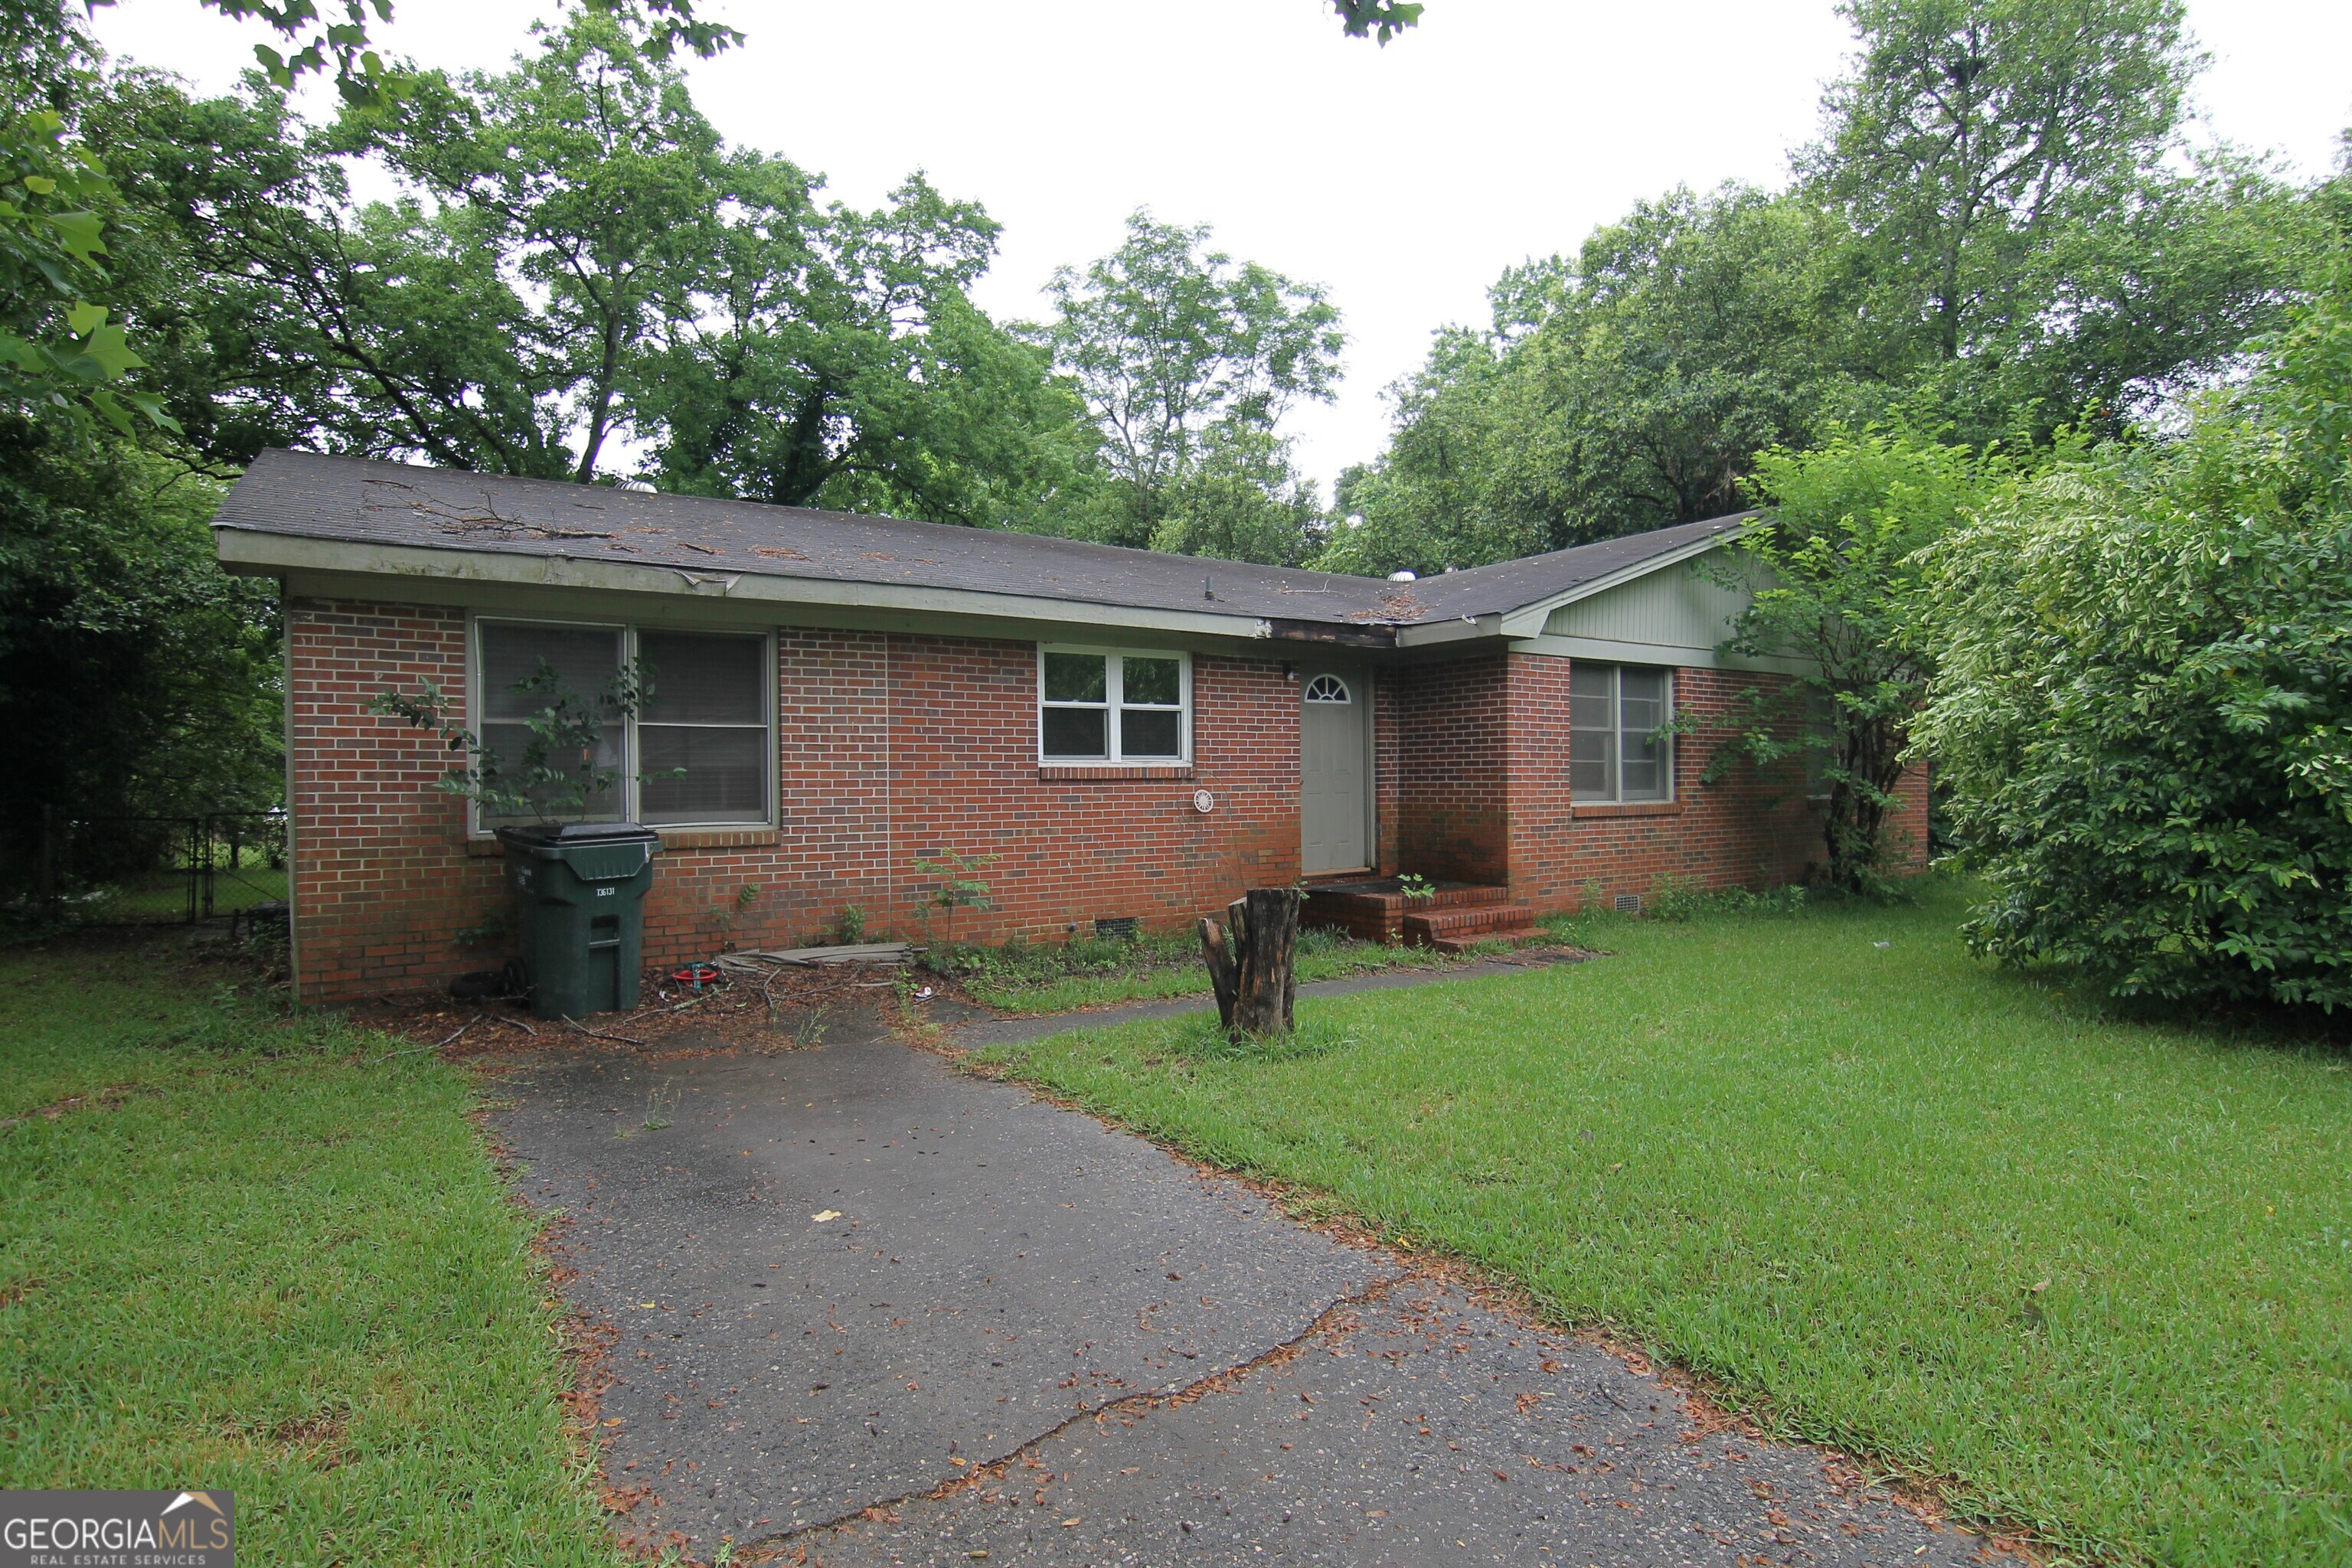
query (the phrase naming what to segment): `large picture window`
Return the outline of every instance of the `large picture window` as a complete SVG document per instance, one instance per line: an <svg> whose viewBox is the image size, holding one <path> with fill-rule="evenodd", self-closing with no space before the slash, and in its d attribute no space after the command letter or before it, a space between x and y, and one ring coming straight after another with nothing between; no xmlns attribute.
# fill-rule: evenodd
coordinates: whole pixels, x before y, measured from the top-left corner
<svg viewBox="0 0 2352 1568"><path fill-rule="evenodd" d="M1039 671L1040 759L1048 763L1183 763L1191 757L1191 667L1189 656L1178 653L1048 647L1041 647Z"/></svg>
<svg viewBox="0 0 2352 1568"><path fill-rule="evenodd" d="M1571 792L1573 802L1662 802L1672 798L1671 737L1663 731L1672 718L1672 678L1667 669L1575 663L1571 671Z"/></svg>
<svg viewBox="0 0 2352 1568"><path fill-rule="evenodd" d="M594 765L619 774L618 785L589 803L588 820L631 819L654 826L768 826L772 821L773 703L771 689L772 649L764 634L709 633L485 619L477 622L473 704L481 738L509 767L519 762L529 738L528 720L547 700L543 694L515 690L546 664L564 688L592 702L605 692L625 661L634 658L652 688L634 719L615 715L605 726ZM485 831L505 819L483 819Z"/></svg>
<svg viewBox="0 0 2352 1568"><path fill-rule="evenodd" d="M496 622L478 623L477 689L473 706L479 740L509 771L520 767L530 737L528 721L549 702L551 693L517 689L547 666L561 688L593 702L607 689L625 657L625 632L623 628ZM588 800L582 814L588 821L612 821L624 815L629 749L625 724L616 718L603 727L603 737L592 762L595 769L622 774L624 786ZM485 817L483 826L529 818Z"/></svg>

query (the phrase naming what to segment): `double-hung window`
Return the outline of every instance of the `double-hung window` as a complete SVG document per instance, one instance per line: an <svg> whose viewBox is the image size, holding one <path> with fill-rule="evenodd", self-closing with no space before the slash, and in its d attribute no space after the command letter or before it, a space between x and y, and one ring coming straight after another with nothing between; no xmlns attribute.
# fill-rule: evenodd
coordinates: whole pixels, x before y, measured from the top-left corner
<svg viewBox="0 0 2352 1568"><path fill-rule="evenodd" d="M1664 731L1672 716L1672 680L1669 669L1575 663L1571 670L1571 794L1574 802L1666 802L1672 795L1671 736Z"/></svg>
<svg viewBox="0 0 2352 1568"><path fill-rule="evenodd" d="M1045 647L1039 650L1039 756L1047 763L1180 763L1190 760L1192 673L1188 654Z"/></svg>
<svg viewBox="0 0 2352 1568"><path fill-rule="evenodd" d="M509 771L519 767L530 737L529 721L553 695L534 679L544 666L560 689L590 704L606 703L624 665L633 660L650 690L633 716L608 706L592 766L617 781L586 805L586 820L634 820L656 826L764 826L772 823L774 731L771 644L765 634L712 633L481 618L475 625L473 709L481 740ZM509 819L484 815L477 825L485 831Z"/></svg>

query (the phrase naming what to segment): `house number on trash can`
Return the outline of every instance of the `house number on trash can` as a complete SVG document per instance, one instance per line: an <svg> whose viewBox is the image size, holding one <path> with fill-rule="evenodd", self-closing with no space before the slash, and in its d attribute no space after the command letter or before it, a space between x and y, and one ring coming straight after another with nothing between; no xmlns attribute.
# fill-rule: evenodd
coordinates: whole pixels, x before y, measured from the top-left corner
<svg viewBox="0 0 2352 1568"><path fill-rule="evenodd" d="M610 887L600 887L595 889L596 895L600 897L609 897L615 896L617 889Z"/></svg>

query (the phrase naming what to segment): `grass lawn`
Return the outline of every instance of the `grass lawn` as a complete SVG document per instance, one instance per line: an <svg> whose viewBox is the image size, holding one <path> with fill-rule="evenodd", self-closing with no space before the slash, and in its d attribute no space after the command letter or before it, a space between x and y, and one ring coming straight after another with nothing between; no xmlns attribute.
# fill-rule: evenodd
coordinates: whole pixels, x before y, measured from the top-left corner
<svg viewBox="0 0 2352 1568"><path fill-rule="evenodd" d="M1228 1167L1298 1184L1328 1209L1507 1272L1565 1321L1606 1322L1712 1379L1780 1434L1834 1443L1941 1483L1964 1513L2024 1523L2065 1552L2180 1564L2352 1563L2352 1059L2341 1051L2119 1019L2039 982L1969 959L1955 934L1959 895L1931 884L1916 906L1585 924L1570 934L1612 955L1580 965L1301 1004L1303 1036L1329 1048L1276 1059L1220 1057L1200 1019L1075 1032L986 1054L989 1063Z"/></svg>
<svg viewBox="0 0 2352 1568"><path fill-rule="evenodd" d="M1085 938L1064 943L952 948L934 963L960 980L976 1000L1008 1012L1046 1014L1138 1001L1210 994L1211 984L1195 934L1181 931L1150 934L1132 941ZM1424 949L1383 946L1320 929L1299 933L1297 964L1299 980L1313 981L1398 968L1436 968L1508 950L1508 943L1482 944L1463 955L1450 957Z"/></svg>
<svg viewBox="0 0 2352 1568"><path fill-rule="evenodd" d="M289 1024L234 995L229 969L189 966L173 936L28 946L0 952L0 1487L19 1488L202 1486L236 1492L241 1561L272 1563L617 1563L587 1471L566 1431L553 1310L531 1251L532 1226L514 1207L469 1116L477 1098L469 1078L425 1053L382 1058L403 1043L312 1020Z"/></svg>

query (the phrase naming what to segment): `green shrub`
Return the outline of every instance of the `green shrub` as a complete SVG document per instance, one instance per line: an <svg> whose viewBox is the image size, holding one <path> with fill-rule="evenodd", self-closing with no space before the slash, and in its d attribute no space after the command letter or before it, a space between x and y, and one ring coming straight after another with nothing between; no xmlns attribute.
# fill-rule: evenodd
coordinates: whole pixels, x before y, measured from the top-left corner
<svg viewBox="0 0 2352 1568"><path fill-rule="evenodd" d="M2013 961L2054 961L2093 976L2116 995L2335 1005L2352 1002L2352 499L2303 410L2352 405L2352 334L2343 295L2305 313L2252 392L2207 403L2179 442L2117 449L2058 468L1932 552L1930 627L1940 671L1920 734L1952 787L1953 826L1993 892L1967 927L1978 950Z"/></svg>

